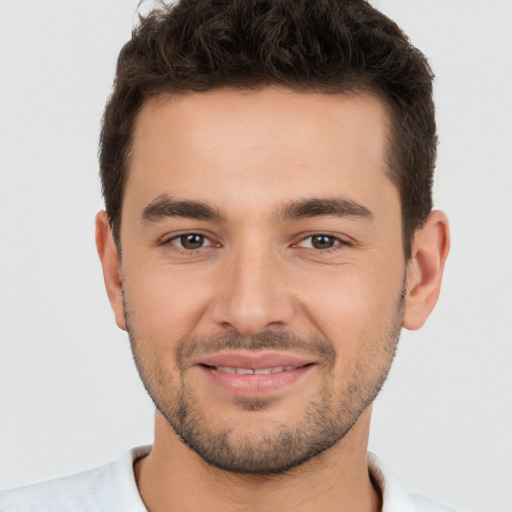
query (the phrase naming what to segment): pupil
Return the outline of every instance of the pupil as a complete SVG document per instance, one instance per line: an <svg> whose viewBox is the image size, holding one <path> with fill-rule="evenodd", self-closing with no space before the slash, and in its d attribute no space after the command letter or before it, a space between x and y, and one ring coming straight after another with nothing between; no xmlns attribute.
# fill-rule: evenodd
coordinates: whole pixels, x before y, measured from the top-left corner
<svg viewBox="0 0 512 512"><path fill-rule="evenodd" d="M324 249L333 247L334 243L334 241L333 237L328 236L324 235L316 235L318 236L314 236L312 242L313 242L313 246L318 249Z"/></svg>
<svg viewBox="0 0 512 512"><path fill-rule="evenodd" d="M203 245L204 239L205 238L201 235L195 234L191 234L187 235L183 235L180 240L184 248L189 249L195 249L199 248Z"/></svg>

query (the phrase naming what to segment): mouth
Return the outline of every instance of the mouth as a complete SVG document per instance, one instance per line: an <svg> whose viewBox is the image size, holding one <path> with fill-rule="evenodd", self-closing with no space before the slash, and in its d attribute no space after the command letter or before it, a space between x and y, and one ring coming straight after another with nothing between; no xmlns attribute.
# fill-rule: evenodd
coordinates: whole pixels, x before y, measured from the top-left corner
<svg viewBox="0 0 512 512"><path fill-rule="evenodd" d="M207 379L209 386L229 395L237 397L258 397L269 396L297 385L317 366L316 362L288 354L271 353L249 354L243 353L231 353L217 354L204 358L195 365Z"/></svg>
<svg viewBox="0 0 512 512"><path fill-rule="evenodd" d="M208 368L213 369L218 371L232 374L245 375L267 375L273 373L279 373L285 371L292 371L297 369L303 365L298 365L296 366L292 365L271 367L267 368L246 368L223 366L214 366L202 365Z"/></svg>

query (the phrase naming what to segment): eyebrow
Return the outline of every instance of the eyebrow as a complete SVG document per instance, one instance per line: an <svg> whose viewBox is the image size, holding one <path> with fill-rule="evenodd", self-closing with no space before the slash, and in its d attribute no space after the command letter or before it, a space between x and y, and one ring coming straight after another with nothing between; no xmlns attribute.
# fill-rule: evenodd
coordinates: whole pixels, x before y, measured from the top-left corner
<svg viewBox="0 0 512 512"><path fill-rule="evenodd" d="M156 222L162 219L172 217L181 217L204 220L223 220L224 216L220 213L218 209L210 205L206 202L189 200L175 200L170 196L166 194L160 195L145 207L139 219L144 223L149 222Z"/></svg>
<svg viewBox="0 0 512 512"><path fill-rule="evenodd" d="M281 221L322 216L353 217L374 220L374 215L368 208L352 200L336 197L338 198L313 198L288 202L282 209L274 211L274 217ZM162 194L146 206L142 212L140 219L143 223L150 222L156 222L162 219L172 217L182 217L195 219L220 221L225 220L225 216L215 207L203 201L187 200L176 200L166 194Z"/></svg>
<svg viewBox="0 0 512 512"><path fill-rule="evenodd" d="M374 220L374 214L366 207L352 200L341 197L333 198L313 198L288 202L283 209L275 212L276 219L283 220L296 219L323 216L352 217L370 220Z"/></svg>

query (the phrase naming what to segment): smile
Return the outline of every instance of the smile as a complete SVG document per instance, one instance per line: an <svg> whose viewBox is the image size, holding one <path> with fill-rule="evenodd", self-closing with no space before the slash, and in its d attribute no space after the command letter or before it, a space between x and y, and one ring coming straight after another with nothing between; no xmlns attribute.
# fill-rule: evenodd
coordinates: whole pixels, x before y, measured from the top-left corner
<svg viewBox="0 0 512 512"><path fill-rule="evenodd" d="M246 368L242 368L223 366L215 366L209 367L218 371L232 374L245 375L261 375L275 373L279 373L285 371L290 371L300 367L301 366L295 366L290 365L286 366L281 366L265 368L258 369Z"/></svg>
<svg viewBox="0 0 512 512"><path fill-rule="evenodd" d="M212 355L195 364L195 368L207 379L208 387L226 393L230 396L247 397L258 397L269 396L297 385L312 372L317 365L311 361L304 360L298 357L284 354L243 355L238 353Z"/></svg>

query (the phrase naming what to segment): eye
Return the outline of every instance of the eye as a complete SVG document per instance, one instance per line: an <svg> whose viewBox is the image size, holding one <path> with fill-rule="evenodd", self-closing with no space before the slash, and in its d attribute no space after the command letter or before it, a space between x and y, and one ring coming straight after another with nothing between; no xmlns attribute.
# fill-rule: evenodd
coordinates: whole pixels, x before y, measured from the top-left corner
<svg viewBox="0 0 512 512"><path fill-rule="evenodd" d="M305 238L299 243L296 245L303 247L312 248L318 250L325 250L330 249L338 245L342 245L344 243L338 238L330 235L324 234L320 234L316 235L312 235Z"/></svg>
<svg viewBox="0 0 512 512"><path fill-rule="evenodd" d="M189 250L189 251L203 248L214 244L205 236L200 234L194 233L186 233L173 238L169 240L169 244L170 243L177 246L182 249Z"/></svg>

